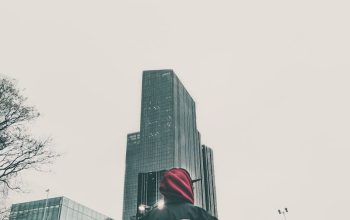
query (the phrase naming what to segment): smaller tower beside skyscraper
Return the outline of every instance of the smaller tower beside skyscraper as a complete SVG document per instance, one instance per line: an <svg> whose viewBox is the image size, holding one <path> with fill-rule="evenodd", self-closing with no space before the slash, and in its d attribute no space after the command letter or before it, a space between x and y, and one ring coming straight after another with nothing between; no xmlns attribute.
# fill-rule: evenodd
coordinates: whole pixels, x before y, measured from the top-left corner
<svg viewBox="0 0 350 220"><path fill-rule="evenodd" d="M137 215L135 216L139 217L141 213L139 207L143 206L146 207L152 207L162 199L162 195L159 191L160 182L166 170L162 170L160 171L144 173L139 173L138 176L138 183L137 204Z"/></svg>
<svg viewBox="0 0 350 220"><path fill-rule="evenodd" d="M204 185L204 194L206 203L204 208L210 213L214 216L218 216L217 210L216 199L216 192L215 177L213 157L213 150L208 147L204 145L202 145L202 151L203 169L203 173L202 178Z"/></svg>

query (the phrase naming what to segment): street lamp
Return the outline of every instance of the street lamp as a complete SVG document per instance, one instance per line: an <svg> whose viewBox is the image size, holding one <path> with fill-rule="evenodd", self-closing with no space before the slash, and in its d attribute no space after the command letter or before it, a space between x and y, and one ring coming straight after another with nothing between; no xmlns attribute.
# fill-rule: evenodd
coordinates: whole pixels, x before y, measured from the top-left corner
<svg viewBox="0 0 350 220"><path fill-rule="evenodd" d="M141 204L139 207L139 211L142 212L144 212L146 208L146 205Z"/></svg>
<svg viewBox="0 0 350 220"><path fill-rule="evenodd" d="M283 214L284 218L284 220L286 220L286 213L288 213L288 209L286 208L285 207L283 211L283 208L281 212L281 210L278 210L279 215L280 214Z"/></svg>
<svg viewBox="0 0 350 220"><path fill-rule="evenodd" d="M46 209L48 201L49 193L49 189L46 190L47 195L44 209L44 212L42 220L45 220L46 214Z"/></svg>
<svg viewBox="0 0 350 220"><path fill-rule="evenodd" d="M161 199L156 202L156 203L151 206L150 206L143 204L139 205L138 209L140 214L143 216L148 212L154 209L154 208L163 209L165 205L164 199Z"/></svg>
<svg viewBox="0 0 350 220"><path fill-rule="evenodd" d="M159 209L163 209L165 204L164 200L162 199L158 201L157 204L157 208Z"/></svg>

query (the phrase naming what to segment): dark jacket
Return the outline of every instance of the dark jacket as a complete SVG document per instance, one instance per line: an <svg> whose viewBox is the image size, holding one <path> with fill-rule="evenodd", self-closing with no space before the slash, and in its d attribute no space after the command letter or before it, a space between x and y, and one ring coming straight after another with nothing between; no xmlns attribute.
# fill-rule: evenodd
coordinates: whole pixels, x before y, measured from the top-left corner
<svg viewBox="0 0 350 220"><path fill-rule="evenodd" d="M193 205L194 201L193 182L191 178L189 173L184 169L180 168L174 168L167 171L163 176L161 181L159 190L164 197L165 204L156 206L157 207L150 211L141 219L144 220L217 220L217 218L213 217L209 214L203 209L199 207Z"/></svg>
<svg viewBox="0 0 350 220"><path fill-rule="evenodd" d="M143 220L216 220L218 219L214 217L209 214L203 209L199 207L195 206L190 203L186 202L173 202L169 203L166 203L162 209L158 209L156 208L146 214L147 215L141 219Z"/></svg>

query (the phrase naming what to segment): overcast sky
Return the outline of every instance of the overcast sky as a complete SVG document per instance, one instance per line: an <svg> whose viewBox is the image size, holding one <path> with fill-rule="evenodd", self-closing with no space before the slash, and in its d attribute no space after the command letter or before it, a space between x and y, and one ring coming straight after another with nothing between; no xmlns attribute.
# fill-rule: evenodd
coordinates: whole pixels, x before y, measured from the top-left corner
<svg viewBox="0 0 350 220"><path fill-rule="evenodd" d="M218 1L180 0L104 1L72 0L49 1L45 0L8 1L2 0L0 4L0 72L18 80L20 88L25 88L24 94L29 97L28 103L35 105L42 115L32 126L33 133L42 136L50 136L54 139L53 148L64 155L51 167L52 173L27 172L22 178L27 194L10 194L8 203L21 202L45 198L45 189L50 188L52 196L63 195L117 219L121 219L126 137L127 133L138 131L140 122L141 78L143 70L169 68L175 71L197 104L197 120L203 143L214 149L219 219L260 220L280 220L277 209L287 207L291 210L286 219L310 220L349 219L350 191L350 142L349 138L350 126L350 62L350 5L349 1L301 0L286 1L276 0Z"/></svg>

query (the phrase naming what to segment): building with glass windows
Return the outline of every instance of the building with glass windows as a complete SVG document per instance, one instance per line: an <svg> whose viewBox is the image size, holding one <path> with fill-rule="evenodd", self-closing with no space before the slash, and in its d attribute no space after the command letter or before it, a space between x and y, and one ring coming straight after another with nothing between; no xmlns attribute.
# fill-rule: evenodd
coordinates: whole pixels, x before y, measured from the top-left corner
<svg viewBox="0 0 350 220"><path fill-rule="evenodd" d="M69 199L65 197L56 197L47 199L22 203L14 204L11 207L10 217L9 220L114 220L100 213L80 204Z"/></svg>
<svg viewBox="0 0 350 220"><path fill-rule="evenodd" d="M200 138L200 134L197 129L196 120L196 109L194 101L173 70L166 69L164 70L152 70L143 72L142 87L141 114L140 132L128 134L127 139L126 161L124 191L123 220L130 220L131 217L136 215L137 207L138 177L139 173L155 172L169 169L175 167L180 167L188 170L193 179L204 179L204 168L203 153ZM214 181L200 181L195 183L195 205L202 207L206 210L208 202L216 207L216 197L206 196L205 184L210 184ZM214 215L218 214L210 209L208 210ZM214 179L214 175L206 177ZM215 201L208 201L208 199L215 199Z"/></svg>
<svg viewBox="0 0 350 220"><path fill-rule="evenodd" d="M213 152L210 148L202 144L203 170L202 180L204 184L204 200L206 201L205 205L205 209L214 216L217 216L216 195L216 190L215 179Z"/></svg>
<svg viewBox="0 0 350 220"><path fill-rule="evenodd" d="M148 207L152 207L156 205L162 198L162 196L159 190L160 183L163 176L166 171L167 170L162 170L160 171L144 173L139 173L138 176L138 184L137 203L137 207L143 206ZM141 217L142 214L140 209L139 208L135 211L137 212L136 217Z"/></svg>

